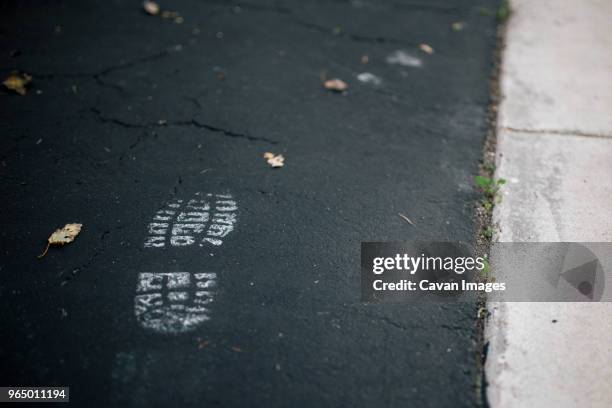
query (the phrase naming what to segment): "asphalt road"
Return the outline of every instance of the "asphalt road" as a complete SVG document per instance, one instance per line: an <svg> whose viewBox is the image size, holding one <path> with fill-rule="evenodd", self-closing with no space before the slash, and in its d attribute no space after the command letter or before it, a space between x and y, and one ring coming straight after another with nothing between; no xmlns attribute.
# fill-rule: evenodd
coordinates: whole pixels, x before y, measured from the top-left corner
<svg viewBox="0 0 612 408"><path fill-rule="evenodd" d="M302 1L242 3L179 1L162 3L162 9L179 12L161 17L144 14L140 1L9 2L0 7L0 72L3 78L16 68L34 76L26 97L0 90L2 207L0 283L0 385L69 385L74 406L352 406L478 406L476 304L364 304L360 302L359 243L426 239L474 241L474 177L487 127L488 83L495 43L497 1ZM175 275L175 287L194 290L198 273L216 273L206 312L193 312L190 326L137 312L147 273L186 273L188 284ZM161 239L165 247L145 247L156 212L190 205L189 200L201 198L211 206L205 232L195 229L196 244L173 247L170 228ZM49 233L69 222L81 222L84 228L76 241L37 260ZM224 210L238 220L219 246L210 225ZM342 78L350 87L345 95L324 90L321 77ZM285 167L272 170L262 157L266 150L286 156ZM374 73L381 83L359 81L359 73ZM159 293L167 297L173 286L168 274ZM425 42L436 51L431 56L418 48ZM398 217L399 211L414 220L415 227ZM457 21L465 22L460 32L450 28Z"/></svg>

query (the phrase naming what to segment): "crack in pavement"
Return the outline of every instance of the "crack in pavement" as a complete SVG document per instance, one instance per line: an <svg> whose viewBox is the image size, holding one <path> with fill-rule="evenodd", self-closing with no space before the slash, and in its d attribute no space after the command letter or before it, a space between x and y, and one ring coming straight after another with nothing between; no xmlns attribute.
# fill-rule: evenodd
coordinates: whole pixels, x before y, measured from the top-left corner
<svg viewBox="0 0 612 408"><path fill-rule="evenodd" d="M132 60L109 66L97 72L80 72L58 73L36 73L32 70L25 70L28 72L32 72L34 78L43 80L48 79L52 80L58 78L81 78L92 79L99 85L103 87L107 87L115 90L124 95L126 94L125 89L119 85L107 82L103 78L105 76L114 72L134 67L164 58L170 55L173 51L178 52L175 48L176 46Z"/></svg>
<svg viewBox="0 0 612 408"><path fill-rule="evenodd" d="M408 44L401 40L392 37L376 36L369 36L348 32L341 29L337 32L337 28L334 28L318 24L302 20L292 15L292 20L299 25L319 33L330 34L336 37L343 37L358 42L374 43L381 44L387 43L394 44L403 44L408 45ZM414 46L416 44L411 44L409 45Z"/></svg>
<svg viewBox="0 0 612 408"><path fill-rule="evenodd" d="M125 128L144 129L170 127L194 127L208 130L212 132L219 133L231 138L245 139L254 142L263 142L275 145L279 144L279 141L261 137L252 136L244 133L240 133L207 124L200 122L195 119L191 119L186 121L166 121L143 123L133 123L114 118L105 117L98 108L90 108L90 111L95 114L98 119L99 120L104 123L111 123Z"/></svg>
<svg viewBox="0 0 612 408"><path fill-rule="evenodd" d="M391 326L401 330L404 331L410 330L410 329L396 322L388 317L384 316L379 316L380 321L381 321Z"/></svg>
<svg viewBox="0 0 612 408"><path fill-rule="evenodd" d="M397 38L380 36L371 36L340 30L338 31L336 27L331 27L304 20L298 17L292 9L279 6L264 6L246 2L248 3L237 3L235 6L248 10L264 12L270 12L280 14L288 17L295 23L301 26L322 34L331 35L335 37L343 37L358 42L379 43L377 44L386 43L402 44L407 45L414 46L417 44L407 43Z"/></svg>
<svg viewBox="0 0 612 408"><path fill-rule="evenodd" d="M612 138L612 134L598 133L584 132L577 130L571 130L549 129L536 129L522 128L506 127L504 126L499 129L503 130L516 133L541 134L548 134L566 136L574 136L592 138L603 138L605 139Z"/></svg>
<svg viewBox="0 0 612 408"><path fill-rule="evenodd" d="M58 276L63 277L61 281L60 286L64 287L74 278L76 277L81 270L85 270L89 268L101 254L105 252L108 248L104 248L103 243L107 235L112 232L109 230L105 230L100 234L99 241L99 247L97 244L94 248L94 253L83 263L79 267L74 267L69 275L64 276L65 270L62 270Z"/></svg>
<svg viewBox="0 0 612 408"><path fill-rule="evenodd" d="M172 47L165 50L141 57L131 61L125 62L115 65L109 66L99 71L91 72L74 72L62 73L58 72L42 73L35 74L33 70L27 70L28 72L32 72L34 77L38 79L73 78L93 78L103 76L116 71L133 67L166 57L173 51L173 47Z"/></svg>

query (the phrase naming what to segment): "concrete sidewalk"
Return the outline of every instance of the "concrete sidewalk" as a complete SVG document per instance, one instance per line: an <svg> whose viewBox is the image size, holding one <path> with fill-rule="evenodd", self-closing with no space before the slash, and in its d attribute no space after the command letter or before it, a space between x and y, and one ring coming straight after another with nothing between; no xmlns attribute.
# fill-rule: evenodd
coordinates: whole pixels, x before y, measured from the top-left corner
<svg viewBox="0 0 612 408"><path fill-rule="evenodd" d="M502 202L495 209L494 220L499 226L498 241L553 242L571 241L584 242L612 242L612 104L612 3L605 1L570 1L516 0L511 2L512 14L507 31L501 81L502 102L499 111L497 158L497 176L508 179ZM506 303L488 305L491 315L487 323L486 336L489 346L486 368L488 401L492 407L612 407L612 304L560 303Z"/></svg>

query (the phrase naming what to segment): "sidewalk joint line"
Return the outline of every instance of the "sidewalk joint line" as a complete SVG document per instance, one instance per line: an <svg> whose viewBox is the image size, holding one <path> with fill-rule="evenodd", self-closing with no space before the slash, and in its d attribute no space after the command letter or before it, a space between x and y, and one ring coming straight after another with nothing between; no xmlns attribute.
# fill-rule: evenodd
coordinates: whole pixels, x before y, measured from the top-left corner
<svg viewBox="0 0 612 408"><path fill-rule="evenodd" d="M543 134L548 134L566 136L575 136L591 138L595 138L612 139L612 134L605 134L595 133L583 132L576 130L569 130L547 129L530 129L518 128L502 126L500 129L501 130L518 133Z"/></svg>

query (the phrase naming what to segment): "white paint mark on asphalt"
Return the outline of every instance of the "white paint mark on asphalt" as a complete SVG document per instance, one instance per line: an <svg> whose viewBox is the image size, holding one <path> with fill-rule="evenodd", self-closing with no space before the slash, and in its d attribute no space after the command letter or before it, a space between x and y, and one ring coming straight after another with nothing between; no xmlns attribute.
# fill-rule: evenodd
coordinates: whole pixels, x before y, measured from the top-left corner
<svg viewBox="0 0 612 408"><path fill-rule="evenodd" d="M237 209L236 202L232 199L230 195L217 195L217 199L215 203L216 212L213 216L212 222L208 229L207 233L200 246L203 246L205 242L217 246L222 244L222 239L232 231L237 220L236 214L234 213Z"/></svg>
<svg viewBox="0 0 612 408"><path fill-rule="evenodd" d="M160 333L171 334L177 334L191 331L210 318L209 305L213 302L214 292L217 277L215 273L204 273L174 272L164 273L144 272L139 274L134 304L136 318L141 327Z"/></svg>
<svg viewBox="0 0 612 408"><path fill-rule="evenodd" d="M392 54L388 55L386 59L387 63L392 64L396 64L404 66L413 67L422 67L422 60L402 50L395 50Z"/></svg>
<svg viewBox="0 0 612 408"><path fill-rule="evenodd" d="M168 204L157 212L148 227L148 236L144 244L144 248L163 248L168 245L174 247L185 247L190 246L198 242L201 247L207 244L217 246L222 245L223 239L233 230L237 220L237 204L231 194L206 194L196 193L196 198L190 200L183 206L183 200L177 200Z"/></svg>
<svg viewBox="0 0 612 408"><path fill-rule="evenodd" d="M367 72L364 72L357 75L357 79L362 82L378 86L382 83L382 79L379 77L371 73Z"/></svg>

